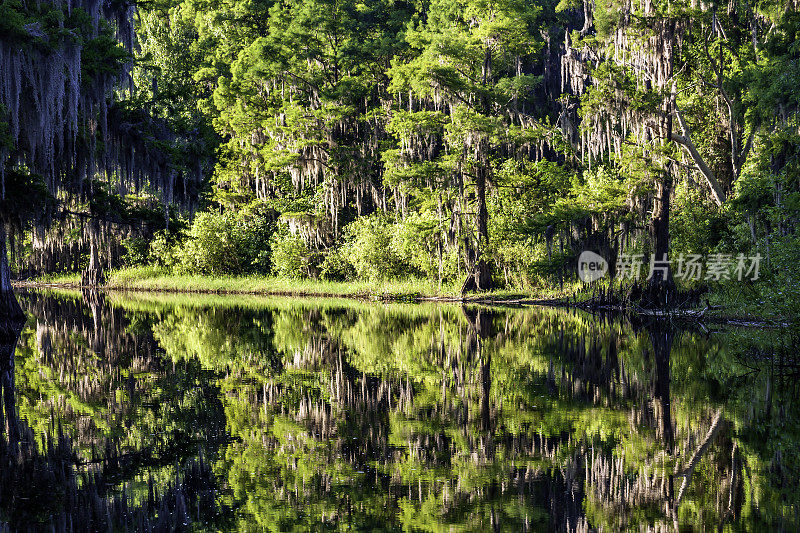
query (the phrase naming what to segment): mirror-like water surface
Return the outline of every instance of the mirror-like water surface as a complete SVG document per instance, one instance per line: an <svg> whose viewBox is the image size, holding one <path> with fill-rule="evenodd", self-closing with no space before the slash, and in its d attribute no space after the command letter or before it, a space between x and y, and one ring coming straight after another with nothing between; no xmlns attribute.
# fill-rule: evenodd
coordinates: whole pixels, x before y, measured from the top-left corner
<svg viewBox="0 0 800 533"><path fill-rule="evenodd" d="M774 349L777 334L603 318L561 310L534 308L497 309L443 305L379 304L340 301L222 297L27 293L19 296L29 319L18 340L13 331L2 331L2 419L0 445L0 529L21 530L310 530L543 531L724 529L729 530L798 529L799 433L795 355Z"/></svg>

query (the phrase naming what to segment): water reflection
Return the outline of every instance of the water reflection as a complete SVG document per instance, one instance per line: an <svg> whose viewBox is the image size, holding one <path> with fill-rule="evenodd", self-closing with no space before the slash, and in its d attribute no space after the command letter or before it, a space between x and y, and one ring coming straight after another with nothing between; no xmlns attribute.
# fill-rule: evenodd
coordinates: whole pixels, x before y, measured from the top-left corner
<svg viewBox="0 0 800 533"><path fill-rule="evenodd" d="M383 529L388 530L673 530L689 528L795 529L798 524L798 392L761 359L741 359L757 346L770 346L770 333L707 332L670 324L595 317L558 310L371 304L337 301L173 296L27 293L20 298L30 318L24 330L1 337L4 430L0 443L0 528L90 530L112 527L131 530Z"/></svg>

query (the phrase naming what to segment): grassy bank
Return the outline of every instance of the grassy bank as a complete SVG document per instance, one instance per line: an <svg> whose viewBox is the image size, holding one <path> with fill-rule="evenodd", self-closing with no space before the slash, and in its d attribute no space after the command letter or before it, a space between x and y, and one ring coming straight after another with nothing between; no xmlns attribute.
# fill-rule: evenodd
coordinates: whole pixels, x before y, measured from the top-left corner
<svg viewBox="0 0 800 533"><path fill-rule="evenodd" d="M578 282L566 283L561 289L557 286L541 286L534 289L503 289L461 297L459 285L449 284L440 288L435 282L415 279L396 281L371 282L361 281L341 282L289 279L276 277L246 276L242 277L183 275L173 274L154 267L136 267L116 270L109 273L104 289L114 291L130 291L160 293L207 294L238 294L242 295L344 298L395 301L437 300L442 301L469 301L479 303L521 303L562 304L566 302L584 301L592 297L592 291ZM703 300L700 307L706 319L728 321L768 320L777 323L785 323L787 310L774 306L775 298L762 299L755 287L744 284L713 285L711 291ZM77 273L45 276L21 285L73 289L80 289L80 277ZM590 286L597 289L607 288L609 284L602 281Z"/></svg>
<svg viewBox="0 0 800 533"><path fill-rule="evenodd" d="M440 287L434 282L416 279L374 282L361 281L339 282L316 280L253 276L236 277L228 276L208 276L172 274L154 267L134 267L109 272L104 289L112 290L223 294L241 294L339 297L401 300L424 299L461 300L460 284L447 284ZM543 287L537 291L504 289L463 298L469 300L555 299L571 293L577 287L565 285L563 291L556 287ZM32 281L31 285L47 285L65 287L80 287L80 277L77 273L45 276Z"/></svg>
<svg viewBox="0 0 800 533"><path fill-rule="evenodd" d="M455 295L454 287L445 287L441 289L427 281L413 280L370 283L366 282L340 282L288 279L275 277L247 276L240 277L222 276L176 275L149 268L131 268L111 272L106 283L107 289L174 292L262 294L271 295L373 297L408 298L421 296L450 297Z"/></svg>

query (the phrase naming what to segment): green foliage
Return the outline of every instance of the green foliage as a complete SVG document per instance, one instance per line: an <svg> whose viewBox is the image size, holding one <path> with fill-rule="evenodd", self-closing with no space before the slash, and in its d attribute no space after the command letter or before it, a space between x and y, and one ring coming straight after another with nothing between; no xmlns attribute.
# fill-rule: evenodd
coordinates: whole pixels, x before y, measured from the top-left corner
<svg viewBox="0 0 800 533"><path fill-rule="evenodd" d="M45 180L41 176L24 171L13 170L6 171L3 177L4 198L0 202L0 217L5 223L19 226L24 221L25 225L35 221L41 221L53 208L56 204L56 199L49 191Z"/></svg>
<svg viewBox="0 0 800 533"><path fill-rule="evenodd" d="M185 236L174 232L168 232L164 230L157 231L149 245L149 256L151 263L156 266L168 269L171 269L180 263L179 250L183 243Z"/></svg>
<svg viewBox="0 0 800 533"><path fill-rule="evenodd" d="M674 212L670 221L671 241L671 255L676 258L680 254L699 254L706 255L710 253L717 252L731 244L731 218L726 216L722 211L714 207L702 192L684 185L678 188L674 202ZM739 251L744 249L739 248L728 251Z"/></svg>
<svg viewBox="0 0 800 533"><path fill-rule="evenodd" d="M267 216L257 210L242 210L237 212L225 212L221 214L210 212L202 212L197 215L189 228L185 239L177 253L179 258L178 270L185 273L211 275L238 275L259 273L264 275L271 269L270 250L267 244L274 231L274 222Z"/></svg>
<svg viewBox="0 0 800 533"><path fill-rule="evenodd" d="M106 31L86 41L82 50L81 63L82 82L86 83L104 76L115 76L120 73L124 64L130 60L130 55L117 40L108 29Z"/></svg>
<svg viewBox="0 0 800 533"><path fill-rule="evenodd" d="M621 7L622 2L619 0L595 0L594 21L598 36L602 38L606 38L620 25Z"/></svg>
<svg viewBox="0 0 800 533"><path fill-rule="evenodd" d="M357 279L357 274L352 264L348 259L345 251L343 247L332 247L325 255L322 263L320 267L320 277L325 280L334 281L349 281Z"/></svg>
<svg viewBox="0 0 800 533"><path fill-rule="evenodd" d="M792 331L793 339L789 346L800 338L800 284L798 280L800 275L800 243L796 239L787 238L778 240L774 243L775 251L774 256L770 258L774 263L774 270L777 274L776 281L772 286L774 302L779 306L778 315L788 317L793 321L794 331Z"/></svg>
<svg viewBox="0 0 800 533"><path fill-rule="evenodd" d="M125 249L125 253L123 257L123 264L126 266L143 266L149 262L149 255L151 246L145 238L139 237L131 237L122 241L122 244Z"/></svg>
<svg viewBox="0 0 800 533"><path fill-rule="evenodd" d="M286 278L295 279L315 277L317 257L302 237L290 234L285 229L274 233L271 241L273 270L276 275Z"/></svg>
<svg viewBox="0 0 800 533"><path fill-rule="evenodd" d="M137 125L146 142L153 144L159 128L168 127L174 135L172 139L161 142L160 150L169 154L172 169L185 175L196 176L199 182L213 165L214 153L220 143L211 123L212 118L198 109L198 101L209 97L212 91L208 85L195 83L194 74L206 51L198 43L198 31L185 3L169 1L147 3L139 7L136 28L138 47L131 76L136 90L117 106L125 108L126 119ZM186 191L194 196L197 191Z"/></svg>
<svg viewBox="0 0 800 533"><path fill-rule="evenodd" d="M345 228L344 239L342 246L342 253L352 265L358 277L371 281L378 281L396 279L402 275L408 273L408 265L392 245L392 233L393 225L385 216L375 216L361 217L350 224Z"/></svg>
<svg viewBox="0 0 800 533"><path fill-rule="evenodd" d="M445 247L443 242L437 242L440 234L440 223L430 211L419 213L413 213L390 229L390 247L396 255L406 266L407 272L431 279L437 279L439 272L439 268L437 260L437 252ZM445 275L452 274L451 265L446 265Z"/></svg>
<svg viewBox="0 0 800 533"><path fill-rule="evenodd" d="M115 117L164 160L164 171L199 178L171 191L199 213L184 231L173 217L166 225L150 191L133 200L94 180L86 203L94 214L127 222L146 221L145 236L169 226L172 233L155 233L146 253L140 241L127 243L129 264L151 263L169 271L211 275L276 274L282 277L376 282L406 278L457 283L479 254L492 265L496 281L509 287L531 289L553 282L584 247L613 254L649 250L657 184L672 176L670 253L757 252L796 238L800 202L798 134L800 14L776 1L722 10L686 1L632 4L614 0L544 2L464 0L408 3L385 0L253 0L159 0L139 5L136 26L139 48L128 58L107 24L94 32L87 12L7 0L0 5L0 30L10 43L45 50L73 40L83 45L82 71L85 81L113 74L133 58L133 89L116 94ZM42 179L6 174L13 200L2 212L22 211L28 219L54 205L38 193ZM728 200L716 207L696 160L705 160ZM312 226L276 232L272 219L299 213ZM477 221L485 181L488 237ZM13 145L9 129L0 120L0 146ZM699 155L689 155L683 136L693 141ZM242 214L256 200L262 213ZM18 196L29 184L37 193L28 198Z"/></svg>

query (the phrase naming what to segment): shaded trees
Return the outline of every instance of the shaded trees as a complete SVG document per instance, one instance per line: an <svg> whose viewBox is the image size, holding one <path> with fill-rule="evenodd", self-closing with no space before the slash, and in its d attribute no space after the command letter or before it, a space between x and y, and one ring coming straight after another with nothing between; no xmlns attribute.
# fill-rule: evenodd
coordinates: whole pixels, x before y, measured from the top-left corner
<svg viewBox="0 0 800 533"><path fill-rule="evenodd" d="M586 23L580 33L568 34L564 59L565 85L580 104L580 127L568 120L568 136L580 139L577 145L588 164L611 165L642 180L638 188L630 192L640 198L628 198L634 211L643 202L651 213L648 250L660 261L669 248L671 201L679 184L704 191L708 212L714 212L726 203L739 183L755 149L757 158L759 139L770 135L764 126L773 121L761 113L787 116L785 109L768 91L759 91L776 40L780 40L796 9L791 6L776 10L768 3L753 5L733 2L726 6L701 6L685 2L619 4L611 2L582 7ZM671 270L656 270L650 285L650 300L663 303L670 298ZM785 86L779 92L785 96L794 91Z"/></svg>
<svg viewBox="0 0 800 533"><path fill-rule="evenodd" d="M33 221L39 236L47 235L50 219L77 216L80 226L87 220L94 221L85 228L83 243L89 254L89 268L84 278L88 284L97 284L102 278L98 249L101 236L100 219L118 218L97 206L96 195L117 194L122 197L133 191L162 191L168 220L168 207L178 184L193 181L199 175L202 159L193 156L188 172L186 151L180 148L185 140L172 124L140 108L136 103L123 101L123 91L134 92L129 76L134 40L134 7L125 1L101 6L98 2L42 3L33 6L7 1L3 6L4 32L0 45L0 66L3 72L0 96L4 136L0 156L0 180L2 184L2 201L12 206L31 203L29 192L40 197L40 203L57 198L59 208L35 212L18 208L4 212L3 221L12 231L22 231ZM33 192L6 185L7 177L34 183ZM42 241L34 238L34 247Z"/></svg>

